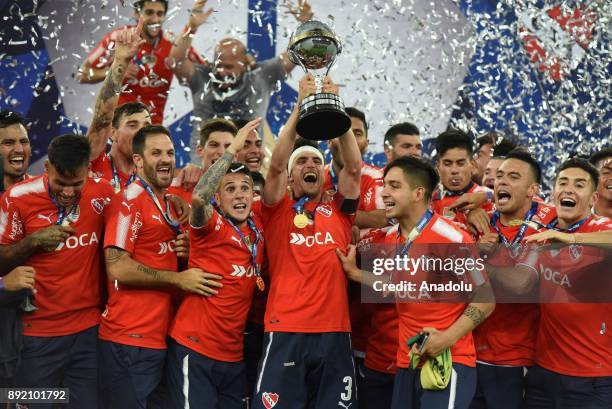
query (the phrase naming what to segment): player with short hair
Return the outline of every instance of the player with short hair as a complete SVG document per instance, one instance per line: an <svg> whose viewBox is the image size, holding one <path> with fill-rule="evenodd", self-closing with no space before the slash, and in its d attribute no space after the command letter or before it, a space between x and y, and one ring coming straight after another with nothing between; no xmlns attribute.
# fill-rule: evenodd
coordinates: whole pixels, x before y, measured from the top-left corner
<svg viewBox="0 0 612 409"><path fill-rule="evenodd" d="M356 405L355 375L351 351L346 277L334 252L336 248L346 249L351 240L351 224L358 205L361 159L359 150L351 129L339 138L344 164L338 176L338 192L328 204L322 201L324 177L324 156L316 147L305 146L292 150L297 138L296 129L300 100L316 91L314 76L306 75L300 82L298 101L275 146L264 189L262 210L271 284L265 319L264 349L254 396L253 408L269 408L275 405L298 407L331 407ZM327 76L323 81L323 92L338 93L338 88Z"/></svg>
<svg viewBox="0 0 612 409"><path fill-rule="evenodd" d="M475 183L471 179L474 166L472 140L465 132L455 129L451 129L440 134L436 139L437 160L436 167L440 176L440 186L434 193L431 205L433 211L452 221L456 222L465 227L466 223L464 209L458 209L452 206L463 194L476 192L486 194L492 197L492 192ZM492 204L488 202L481 206L487 211L491 210Z"/></svg>
<svg viewBox="0 0 612 409"><path fill-rule="evenodd" d="M97 408L97 371L98 363L96 345L101 300L100 296L101 256L99 247L102 236L107 204L114 192L106 181L88 178L90 148L86 138L76 135L63 135L53 138L48 149L48 159L45 163L46 173L15 185L4 194L0 216L0 263L3 273L21 265L31 266L36 272L34 304L36 309L23 315L24 331L22 358L14 384L25 388L70 388L70 408Z"/></svg>
<svg viewBox="0 0 612 409"><path fill-rule="evenodd" d="M421 157L422 153L422 142L419 130L417 126L409 122L402 122L394 125L387 130L384 136L384 151L388 164L393 160L402 156L412 156Z"/></svg>
<svg viewBox="0 0 612 409"><path fill-rule="evenodd" d="M492 315L473 332L477 355L478 386L470 409L492 408L509 409L520 409L523 401L523 381L525 370L533 365L534 353L539 317L539 306L535 304L506 304L498 303ZM477 216L477 212L485 213L486 225L479 229L484 231L479 238L479 243L488 243L500 245L501 249L488 259L489 263L506 267L512 266L520 262L524 256L517 246L523 244L526 237L538 233L539 226L546 226L556 218L555 208L536 200L541 178L540 166L533 156L526 150L519 148L508 153L497 170L495 181L494 200L496 210L487 214L481 209L474 209L468 216L468 223Z"/></svg>
<svg viewBox="0 0 612 409"><path fill-rule="evenodd" d="M32 153L25 120L18 112L4 110L0 112L0 153L2 160L0 164L2 168L0 183L0 195L17 183L30 178L27 172Z"/></svg>
<svg viewBox="0 0 612 409"><path fill-rule="evenodd" d="M525 408L583 408L604 409L612 406L612 339L608 332L607 323L612 315L612 304L608 301L599 303L541 302L540 307L540 323L534 357L536 363L527 373L525 380ZM612 222L609 218L593 215L591 209L597 200L598 170L584 159L572 158L562 163L556 176L553 196L557 214L557 220L550 224L550 229L525 239L533 243L545 241L559 242L567 244L553 252L542 251L533 268L532 281L539 279L540 296L553 293L572 295L585 280L597 280L591 284L610 290L607 275L598 278L586 275L593 272L592 264L603 263L599 271L608 272L609 257L592 252L593 247L580 246L584 244L596 244L601 241L601 235L612 230Z"/></svg>
<svg viewBox="0 0 612 409"><path fill-rule="evenodd" d="M218 160L208 169L194 190L190 223L191 256L188 264L222 277L219 282L222 287L211 298L189 293L182 301L169 333L173 340L169 349L168 372L169 387L175 407L194 407L243 408L245 399L250 396L246 382L243 349L243 341L246 321L256 285L262 292L265 286L260 272L264 257L263 229L259 210L252 214L253 197L253 182L246 164L233 161L235 155L243 146L249 134L259 126L262 119L258 118L240 129L232 143ZM210 201L214 197L218 207L214 208Z"/></svg>
<svg viewBox="0 0 612 409"><path fill-rule="evenodd" d="M140 102L144 104L151 115L151 121L156 124L161 124L164 116L164 110L173 76L172 68L168 61L173 40L161 29L168 10L169 0L139 0L133 2L135 21L142 22L142 41L136 47L133 54L126 62L123 69L125 76L117 83L118 105L130 102ZM90 53L76 75L77 80L82 83L97 83L104 80L117 55L116 46L122 30L134 27L129 25L114 30L105 36ZM205 61L190 47L187 57L192 61L201 63Z"/></svg>
<svg viewBox="0 0 612 409"><path fill-rule="evenodd" d="M468 303L442 303L425 301L423 292L417 291L415 302L403 302L396 298L399 323L397 357L397 372L395 376L391 408L404 408L408 404L418 408L468 408L476 386L475 350L471 333L495 308L491 300L481 301L474 298ZM429 209L432 193L439 179L435 169L423 159L407 156L393 160L385 169L383 196L388 218L395 218L399 222L391 228L376 231L371 237L371 243L393 245L396 249L395 255L417 257L413 252L413 245L424 244L435 254L444 257L451 257L453 244L474 244L472 237ZM452 373L448 385L437 390L424 390L419 378L422 369L412 367L410 363L413 353L428 359L437 357L444 352L449 347L452 358ZM336 251L350 279L371 287L378 278L371 273L360 270L357 266L355 246L351 246L346 256L341 250ZM476 270L465 274L465 279L475 285L477 297L493 296L483 272ZM426 333L428 337L420 350L414 346L410 350L406 342L416 334ZM371 337L385 337L381 326L373 326L380 331ZM374 358L368 357L369 349L365 360Z"/></svg>
<svg viewBox="0 0 612 409"><path fill-rule="evenodd" d="M136 180L113 198L112 215L106 226L104 244L109 298L100 325L98 348L102 360L100 364L100 401L103 408L124 408L145 407L162 378L166 352L166 336L172 313L173 286L185 291L206 294L210 291L208 280L216 277L193 267L180 272L182 262L188 255L187 234L181 232L166 191L171 182L175 164L174 147L168 130L162 126L150 125L138 130L133 141L134 160L137 170Z"/></svg>

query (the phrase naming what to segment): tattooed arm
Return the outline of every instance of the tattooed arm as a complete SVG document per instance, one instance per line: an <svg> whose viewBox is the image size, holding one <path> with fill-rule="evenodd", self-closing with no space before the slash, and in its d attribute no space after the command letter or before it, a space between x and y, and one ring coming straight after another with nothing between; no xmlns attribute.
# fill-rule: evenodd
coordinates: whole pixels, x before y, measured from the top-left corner
<svg viewBox="0 0 612 409"><path fill-rule="evenodd" d="M123 29L118 35L116 42L114 59L100 90L97 96L92 121L88 129L87 135L91 148L90 160L97 158L104 149L112 130L112 120L115 108L116 108L122 88L122 84L130 61L134 56L144 41L141 36L143 21L141 20L135 30L127 28Z"/></svg>
<svg viewBox="0 0 612 409"><path fill-rule="evenodd" d="M136 286L149 287L154 287L171 285L179 288L185 291L195 293L206 296L214 295L218 292L214 289L222 286L218 281L223 277L213 274L204 272L197 268L192 268L179 272L157 269L143 264L133 259L128 252L116 247L107 247L104 251L106 268L109 279L118 281L119 283Z"/></svg>
<svg viewBox="0 0 612 409"><path fill-rule="evenodd" d="M251 132L255 132L261 121L261 117L247 123L244 127L239 130L232 143L227 149L223 156L218 159L201 177L193 192L191 213L190 218L190 224L195 227L205 226L212 217L213 207L210 203L213 196L217 191L223 177L227 172L232 162L235 155L244 145L246 138Z"/></svg>

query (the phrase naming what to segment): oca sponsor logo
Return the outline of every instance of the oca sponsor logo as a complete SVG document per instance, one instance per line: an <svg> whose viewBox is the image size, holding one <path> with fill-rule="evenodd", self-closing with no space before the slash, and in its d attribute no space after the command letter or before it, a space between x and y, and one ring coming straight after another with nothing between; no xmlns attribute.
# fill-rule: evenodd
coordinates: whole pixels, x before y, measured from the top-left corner
<svg viewBox="0 0 612 409"><path fill-rule="evenodd" d="M85 233L78 236L71 236L67 238L63 243L62 241L54 251L60 251L65 248L70 249L74 249L80 247L84 247L99 244L99 239L96 233L92 232L93 233Z"/></svg>

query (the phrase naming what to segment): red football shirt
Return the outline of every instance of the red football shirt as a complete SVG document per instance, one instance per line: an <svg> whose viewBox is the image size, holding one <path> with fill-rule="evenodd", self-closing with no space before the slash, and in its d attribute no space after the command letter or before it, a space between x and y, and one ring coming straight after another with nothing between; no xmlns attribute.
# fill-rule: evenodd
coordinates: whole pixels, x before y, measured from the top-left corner
<svg viewBox="0 0 612 409"><path fill-rule="evenodd" d="M509 304L498 303L493 313L479 326L473 331L478 361L495 365L532 366L539 320L539 306L534 304L523 304L519 303ZM538 202L537 210L531 220L547 225L556 218L556 211L553 206ZM499 230L511 244L520 231L520 226L504 226L498 218L496 225ZM515 264L520 260L513 260L508 253L504 253L488 261L493 265L510 266ZM539 232L529 227L525 230L524 237L537 233ZM490 232L497 232L492 226Z"/></svg>
<svg viewBox="0 0 612 409"><path fill-rule="evenodd" d="M183 300L173 323L170 334L177 342L210 358L228 362L234 362L243 360L243 338L247 315L251 306L256 283L256 277L252 264L251 253L234 228L215 210L209 222L200 228L190 227L190 251L189 266L223 276L221 282L223 286L214 297L205 297L194 294L187 294ZM257 264L261 267L264 257L264 244L262 236L257 246ZM256 241L256 235L246 226L240 229L243 235L249 238L253 246ZM254 224L261 233L262 227L260 217L255 215Z"/></svg>
<svg viewBox="0 0 612 409"><path fill-rule="evenodd" d="M329 203L306 202L305 209L314 214L314 222L301 229L293 224L295 213L292 207L296 202L287 193L282 200L273 206L262 205L262 213L265 231L266 245L266 254L269 262L270 288L265 318L265 332L301 332L308 333L331 332L350 332L347 292L347 279L335 251L336 247L345 252L351 241L351 229L353 217L340 212L339 195L335 195L336 200Z"/></svg>
<svg viewBox="0 0 612 409"><path fill-rule="evenodd" d="M88 179L82 190L76 213L69 218L75 233L51 252L39 252L30 257L26 264L36 269L36 293L34 303L38 307L37 311L23 315L24 334L28 336L40 336L47 337L73 334L98 324L100 313L101 242L107 205L114 193L112 188L106 181L95 179ZM46 174L16 184L4 194L0 214L0 244L13 244L37 231L55 225L58 219L58 209L48 194L48 178Z"/></svg>
<svg viewBox="0 0 612 409"><path fill-rule="evenodd" d="M119 98L119 105L129 102L140 101L150 108L152 123L160 124L163 119L164 109L173 75L168 61L173 41L163 32L153 43L146 42L142 45L132 62L138 65L139 69L135 79L127 79L123 82L128 88L123 90ZM112 63L116 37L124 27L121 27L107 34L88 56L87 60L95 69L110 67ZM191 47L187 57L195 63L206 63L203 59ZM134 26L126 26L131 28Z"/></svg>
<svg viewBox="0 0 612 409"><path fill-rule="evenodd" d="M152 268L173 271L177 271L178 263L175 251L176 232L165 222L163 215L138 180L129 185L121 194L116 195L111 205L112 215L106 227L104 247L116 247L128 252L134 260ZM121 344L160 349L166 348L166 334L172 315L172 288L131 286L109 280L108 285L109 299L100 323L99 338ZM158 200L164 207L164 198Z"/></svg>
<svg viewBox="0 0 612 409"><path fill-rule="evenodd" d="M90 162L90 176L107 180L115 189L115 172L120 184L119 188L123 190L134 178L133 174L127 174L121 171L117 168L113 166L113 162L110 154L103 151L98 157Z"/></svg>
<svg viewBox="0 0 612 409"><path fill-rule="evenodd" d="M445 191L443 192L438 191L434 193L430 208L436 213L450 220L460 224L462 227L467 226L467 221L465 213L461 209L451 210L447 209L462 195L453 194ZM471 183L464 193L485 192L491 192L491 190L486 187L481 186L475 183L471 182ZM494 206L492 202L487 202L481 207L488 212L492 210Z"/></svg>
<svg viewBox="0 0 612 409"><path fill-rule="evenodd" d="M362 162L360 185L360 199L358 207L358 210L363 211L370 211L380 209L384 209L381 194L383 186L383 171L379 168ZM336 187L332 181L331 168L331 164L325 167L326 174L323 189L325 191L336 192Z"/></svg>
<svg viewBox="0 0 612 409"><path fill-rule="evenodd" d="M612 376L612 334L609 327L612 314L612 303L590 303L576 304L560 302L540 305L541 313L539 330L536 343L535 362L540 366L557 373L570 376L589 377ZM590 270L589 265L604 259L594 260L584 254L590 251L583 246L569 246L556 253L544 252L538 261L541 293L572 291L573 280ZM604 217L592 216L574 232L583 233L612 230L612 221ZM595 278L595 284L608 285Z"/></svg>
<svg viewBox="0 0 612 409"><path fill-rule="evenodd" d="M463 303L397 302L397 308L399 319L399 347L397 351L397 366L403 368L409 368L409 349L406 343L407 340L421 331L423 327L428 326L443 331L450 327L463 313L467 305ZM448 249L440 244L474 244L474 240L469 235L441 216L434 214L432 218L415 240L409 255L414 258L419 256L411 251L418 244L433 245L432 249L438 258L452 257L451 249L458 246L449 246ZM475 349L471 332L458 340L451 348L452 362L474 367L476 362ZM404 237L398 234L398 225L386 233L385 243L401 244L405 242ZM477 285L469 274L465 274L465 278ZM487 280L483 273L481 280Z"/></svg>

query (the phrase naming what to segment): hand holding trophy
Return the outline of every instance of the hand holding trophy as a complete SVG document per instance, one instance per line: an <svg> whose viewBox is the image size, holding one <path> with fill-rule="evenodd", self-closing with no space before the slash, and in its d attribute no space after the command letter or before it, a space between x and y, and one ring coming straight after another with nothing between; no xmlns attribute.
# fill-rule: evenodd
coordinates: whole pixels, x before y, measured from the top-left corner
<svg viewBox="0 0 612 409"><path fill-rule="evenodd" d="M316 93L305 97L300 104L297 132L302 137L313 140L325 140L337 138L345 133L351 126L350 117L344 112L344 103L338 95L330 92L322 92L324 87L323 80L334 63L337 56L342 50L341 44L333 31L326 24L314 20L310 20L300 25L290 39L288 50L288 55L291 62L302 67L307 74L311 70L320 70L325 72L311 72L315 79Z"/></svg>

